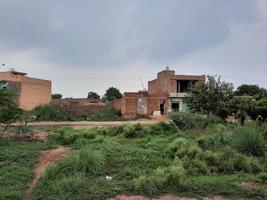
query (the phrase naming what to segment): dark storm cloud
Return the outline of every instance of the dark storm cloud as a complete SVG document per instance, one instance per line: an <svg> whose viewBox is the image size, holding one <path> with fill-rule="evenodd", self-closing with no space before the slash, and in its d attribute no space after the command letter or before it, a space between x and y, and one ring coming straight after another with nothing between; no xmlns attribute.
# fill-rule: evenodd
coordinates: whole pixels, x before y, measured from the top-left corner
<svg viewBox="0 0 267 200"><path fill-rule="evenodd" d="M156 64L168 61L174 62L185 56L200 50L212 47L224 42L228 36L233 26L248 23L255 20L255 3L250 0L173 0L103 0L81 1L53 0L40 1L34 0L0 0L0 50L7 52L34 50L39 54L41 58L49 62L67 66L114 66L137 61L144 61Z"/></svg>

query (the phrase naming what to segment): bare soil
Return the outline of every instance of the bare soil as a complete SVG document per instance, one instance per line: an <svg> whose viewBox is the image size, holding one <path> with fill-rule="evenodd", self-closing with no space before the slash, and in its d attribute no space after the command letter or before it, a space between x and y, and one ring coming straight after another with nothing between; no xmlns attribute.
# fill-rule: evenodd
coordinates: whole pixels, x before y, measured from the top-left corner
<svg viewBox="0 0 267 200"><path fill-rule="evenodd" d="M198 200L194 198L181 197L170 195L160 196L162 197L156 198L150 198L142 196L131 196L119 195L115 197L107 199L108 200ZM230 200L230 199L222 197L223 196L215 196L213 197L203 197L202 200ZM237 200L236 197L235 200ZM241 200L240 198L239 200Z"/></svg>
<svg viewBox="0 0 267 200"><path fill-rule="evenodd" d="M25 140L31 140L44 141L46 140L48 136L48 132L42 131L38 132L32 133L27 133L19 135L18 135L15 133L11 132L7 132L3 135L0 136L0 138L16 139Z"/></svg>
<svg viewBox="0 0 267 200"><path fill-rule="evenodd" d="M60 148L43 151L42 151L39 157L39 161L35 168L35 172L34 177L27 187L29 187L27 191L26 192L24 200L30 199L29 198L30 194L37 183L39 179L43 174L45 170L48 165L62 159L67 155L69 154L70 150L69 148L62 147L58 147Z"/></svg>
<svg viewBox="0 0 267 200"><path fill-rule="evenodd" d="M266 185L261 183L259 183L255 181L249 181L247 182L241 182L241 186L245 188L254 189L259 189L266 188Z"/></svg>

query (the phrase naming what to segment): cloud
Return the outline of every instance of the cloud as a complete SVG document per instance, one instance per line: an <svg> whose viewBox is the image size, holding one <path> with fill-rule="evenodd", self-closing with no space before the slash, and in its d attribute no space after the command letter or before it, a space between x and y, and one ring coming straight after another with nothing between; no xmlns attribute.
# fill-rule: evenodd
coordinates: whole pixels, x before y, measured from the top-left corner
<svg viewBox="0 0 267 200"><path fill-rule="evenodd" d="M161 69L163 65L169 64L179 73L211 73L239 76L241 80L256 70L254 80L259 76L261 80L267 63L265 56L267 44L265 35L267 34L266 24L267 20L266 13L267 8L265 0L203 0L199 1L191 0L101 0L93 1L79 0L75 1L67 0L48 0L44 1L26 0L0 0L0 60L10 65L15 65L19 70L30 71L34 75L52 79L54 83L54 91L69 94L75 85L79 85L79 89L72 92L74 96L80 96L85 94L89 88L103 93L103 88L109 85L116 85L124 90L133 90L140 89L140 81L138 77L143 76L145 80L154 77L156 72ZM111 79L102 79L91 81L93 76L104 77L111 77ZM75 81L65 78L71 76L75 77ZM258 82L267 86L264 80ZM82 88L87 82L89 86L86 88ZM232 77L231 81L238 83L239 83ZM126 80L122 77L133 77Z"/></svg>

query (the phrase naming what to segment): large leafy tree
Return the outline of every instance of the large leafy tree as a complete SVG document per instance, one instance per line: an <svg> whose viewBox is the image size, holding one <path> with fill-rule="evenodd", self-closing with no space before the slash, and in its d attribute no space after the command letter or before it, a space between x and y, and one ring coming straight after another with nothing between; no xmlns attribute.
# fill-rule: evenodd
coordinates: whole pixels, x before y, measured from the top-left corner
<svg viewBox="0 0 267 200"><path fill-rule="evenodd" d="M191 87L189 90L190 95L188 96L187 101L189 106L193 111L201 113L211 115L209 114L214 114L224 119L228 116L229 112L229 102L232 98L234 93L233 92L234 88L232 83L227 83L229 82L222 81L220 76L209 76L207 77L207 81L205 84L201 84Z"/></svg>
<svg viewBox="0 0 267 200"><path fill-rule="evenodd" d="M100 94L99 96L96 92L90 91L88 94L87 98L90 99L100 99Z"/></svg>
<svg viewBox="0 0 267 200"><path fill-rule="evenodd" d="M244 84L240 86L236 89L235 94L235 95L240 96L246 96L244 95L255 97L253 98L259 99L265 97L267 97L267 90L263 88L261 88L257 85L254 85Z"/></svg>
<svg viewBox="0 0 267 200"><path fill-rule="evenodd" d="M122 96L121 92L119 91L120 90L114 87L111 87L107 89L105 93L103 98L109 101L112 101L116 99L120 99Z"/></svg>

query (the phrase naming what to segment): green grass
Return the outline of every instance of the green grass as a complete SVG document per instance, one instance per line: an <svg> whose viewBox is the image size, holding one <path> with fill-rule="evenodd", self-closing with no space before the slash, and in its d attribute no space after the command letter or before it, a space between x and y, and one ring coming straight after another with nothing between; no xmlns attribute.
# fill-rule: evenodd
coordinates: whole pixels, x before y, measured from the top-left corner
<svg viewBox="0 0 267 200"><path fill-rule="evenodd" d="M89 199L100 200L120 194L142 194L148 196L156 196L169 193L196 197L218 195L224 195L233 197L262 198L267 197L267 189L246 189L241 187L240 183L243 181L265 181L264 176L266 169L266 160L248 156L238 152L232 148L229 137L224 138L224 131L229 132L228 128L215 126L210 133L210 138L205 138L205 143L204 147L198 144L198 139L203 136L186 137L183 132L176 132L168 126L161 124L149 126L142 126L138 125L113 128L106 128L85 130L63 129L55 129L48 140L52 143L67 144L73 149L72 155L49 168L39 182L31 197L32 200L42 199L44 198L48 200L57 199ZM105 176L112 176L113 180L106 180ZM216 135L212 138L212 131ZM220 146L217 150L216 145Z"/></svg>
<svg viewBox="0 0 267 200"><path fill-rule="evenodd" d="M130 125L113 128L101 128L78 130L70 128L52 128L47 142L26 142L2 140L0 144L0 163L0 199L22 199L27 184L32 177L34 164L36 163L39 152L53 146L62 145L71 147L72 153L62 160L48 167L31 194L30 200L63 200L67 199L76 200L100 200L120 194L154 196L165 194L172 194L181 196L198 197L218 195L223 195L233 197L243 197L253 199L263 199L267 197L267 188L247 189L240 186L242 181L257 181L266 184L267 168L266 156L260 157L254 157L232 147L233 135L239 128L221 124L203 129L200 135L193 134L194 130L185 132L177 132L172 125L161 123L154 125ZM113 180L106 180L106 176L112 176Z"/></svg>
<svg viewBox="0 0 267 200"><path fill-rule="evenodd" d="M41 150L49 148L45 143L41 142L17 141L7 140L1 139L0 142L0 200L21 200L26 190L27 182L28 184L33 176L33 172L34 166L38 160L38 155Z"/></svg>

